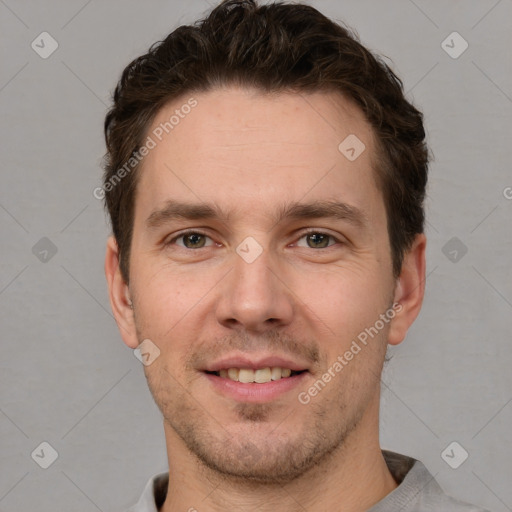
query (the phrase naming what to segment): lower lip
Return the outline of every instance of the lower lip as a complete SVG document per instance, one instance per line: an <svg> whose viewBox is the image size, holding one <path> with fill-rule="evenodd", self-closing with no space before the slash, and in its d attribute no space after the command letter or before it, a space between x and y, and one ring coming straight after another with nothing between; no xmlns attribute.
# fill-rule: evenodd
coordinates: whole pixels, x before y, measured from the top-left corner
<svg viewBox="0 0 512 512"><path fill-rule="evenodd" d="M308 372L306 371L299 374L266 383L242 383L218 376L214 374L203 373L218 392L240 402L262 403L267 402L275 399L297 387L302 383L307 376Z"/></svg>

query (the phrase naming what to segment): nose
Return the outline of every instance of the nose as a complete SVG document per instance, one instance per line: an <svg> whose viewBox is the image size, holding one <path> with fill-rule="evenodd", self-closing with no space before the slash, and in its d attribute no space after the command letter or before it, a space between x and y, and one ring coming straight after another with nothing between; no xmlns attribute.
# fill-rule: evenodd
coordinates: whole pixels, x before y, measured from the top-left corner
<svg viewBox="0 0 512 512"><path fill-rule="evenodd" d="M235 252L234 257L234 267L224 280L220 290L216 311L217 319L220 324L231 329L236 329L260 333L286 325L291 322L293 314L293 294L289 285L283 277L279 275L279 267L266 249L258 258L250 263L246 261Z"/></svg>

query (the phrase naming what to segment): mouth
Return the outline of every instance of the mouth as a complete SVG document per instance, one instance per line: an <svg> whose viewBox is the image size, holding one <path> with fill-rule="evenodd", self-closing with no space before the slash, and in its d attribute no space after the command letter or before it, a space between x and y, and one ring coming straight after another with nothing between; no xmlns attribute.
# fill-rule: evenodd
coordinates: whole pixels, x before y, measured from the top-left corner
<svg viewBox="0 0 512 512"><path fill-rule="evenodd" d="M306 362L280 355L267 353L235 352L210 363L200 371L206 378L214 392L222 397L245 403L266 403L285 396L295 388L304 384L311 374Z"/></svg>
<svg viewBox="0 0 512 512"><path fill-rule="evenodd" d="M249 384L253 383L260 384L265 384L283 379L288 379L307 372L307 370L294 370L277 366L278 367L268 367L255 369L249 368L237 368L235 367L225 368L215 371L205 371L206 374L212 375L235 382L239 382L245 384Z"/></svg>
<svg viewBox="0 0 512 512"><path fill-rule="evenodd" d="M239 353L211 363L208 367L202 369L202 373L206 378L215 394L242 403L266 403L283 398L293 390L304 385L311 374L306 364L289 358L270 355L250 358L248 354Z"/></svg>

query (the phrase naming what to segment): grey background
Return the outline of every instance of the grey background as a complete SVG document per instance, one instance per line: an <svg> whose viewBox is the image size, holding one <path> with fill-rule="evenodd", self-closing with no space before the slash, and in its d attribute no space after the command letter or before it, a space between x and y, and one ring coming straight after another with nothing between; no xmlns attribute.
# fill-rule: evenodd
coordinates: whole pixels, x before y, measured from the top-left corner
<svg viewBox="0 0 512 512"><path fill-rule="evenodd" d="M100 163L104 152L102 123L111 92L125 64L180 24L192 22L211 7L206 0L136 2L132 0L47 2L0 0L0 109L2 149L0 183L1 258L0 263L1 352L0 363L0 511L120 511L136 501L149 477L168 468L161 417L147 389L141 364L122 342L109 309L103 266L105 241L109 231L101 204L91 193L101 180ZM512 352L509 347L512 322L511 231L512 188L510 129L512 106L511 32L512 4L510 0L447 1L443 0L343 1L309 1L327 15L355 27L366 46L390 57L410 96L424 112L435 163L431 166L428 205L428 279L424 309L405 340L394 352L383 377L381 446L421 459L449 494L495 511L512 510L512 448L510 438L512 419ZM48 31L60 46L48 59L42 59L30 46L42 31ZM458 470L449 467L440 454L454 440L470 454ZM45 440L59 453L49 469L41 469L30 454ZM451 58L440 45L455 30L470 44L458 59ZM53 253L44 236L50 240L58 252Z"/></svg>

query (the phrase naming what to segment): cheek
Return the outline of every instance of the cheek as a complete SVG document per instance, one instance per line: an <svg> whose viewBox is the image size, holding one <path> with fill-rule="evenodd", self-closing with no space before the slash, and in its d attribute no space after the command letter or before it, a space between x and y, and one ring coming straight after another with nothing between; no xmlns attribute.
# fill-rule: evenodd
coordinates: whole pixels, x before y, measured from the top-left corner
<svg viewBox="0 0 512 512"><path fill-rule="evenodd" d="M326 372L341 356L344 369L339 375L334 386L339 392L339 387L359 388L363 379L369 385L374 382L373 374L378 374L380 361L385 350L388 324L374 326L381 316L389 307L389 291L382 275L378 271L367 268L363 271L356 270L343 272L314 273L313 279L304 280L301 290L297 295L303 299L305 305L302 310L302 314L309 319L312 331L327 361Z"/></svg>
<svg viewBox="0 0 512 512"><path fill-rule="evenodd" d="M201 308L200 302L209 292L216 281L212 275L202 271L194 271L189 269L185 272L170 268L160 267L157 271L143 272L139 269L137 280L132 281L134 292L137 327L143 336L157 340L165 340L172 339L176 333L181 332L186 324L189 328L191 323L186 320L192 318Z"/></svg>
<svg viewBox="0 0 512 512"><path fill-rule="evenodd" d="M328 270L321 270L298 276L295 282L295 289L299 298L321 318L332 325L332 329L337 332L352 325L356 325L363 320L370 320L382 313L381 309L387 307L387 285L383 282L382 275L370 268L351 265Z"/></svg>
<svg viewBox="0 0 512 512"><path fill-rule="evenodd" d="M342 264L317 264L296 262L279 267L280 280L276 285L292 304L296 314L291 323L299 325L307 322L321 345L323 339L336 339L337 343L350 344L351 338L366 327L373 324L378 317L388 306L386 299L389 285L386 281L383 270L369 254L364 254L358 260L346 261ZM202 262L196 265L157 264L152 265L146 261L145 265L141 263L134 270L132 284L135 302L137 327L141 336L160 343L163 347L172 347L180 353L192 344L194 340L203 335L204 325L214 326L216 306L230 293L222 283L222 279L230 267L223 265L209 265ZM325 347L327 353L332 342Z"/></svg>

